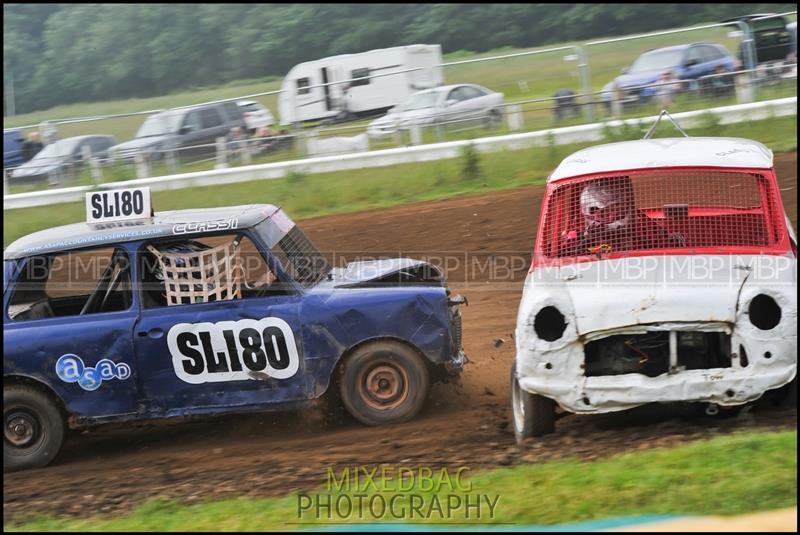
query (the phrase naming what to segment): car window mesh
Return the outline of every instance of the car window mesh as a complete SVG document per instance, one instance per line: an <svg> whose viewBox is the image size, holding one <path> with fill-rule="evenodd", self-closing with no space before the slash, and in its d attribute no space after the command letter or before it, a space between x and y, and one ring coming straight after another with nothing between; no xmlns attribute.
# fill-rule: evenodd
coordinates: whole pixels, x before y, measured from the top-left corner
<svg viewBox="0 0 800 535"><path fill-rule="evenodd" d="M307 237L298 227L294 226L278 243L274 251L277 257L295 280L303 286L310 286L327 276L330 267L325 259Z"/></svg>
<svg viewBox="0 0 800 535"><path fill-rule="evenodd" d="M227 243L198 252L164 252L148 245L148 250L157 257L162 270L168 306L174 305L236 299L241 298L241 281L243 272L238 238Z"/></svg>
<svg viewBox="0 0 800 535"><path fill-rule="evenodd" d="M550 193L543 230L542 251L546 256L559 257L615 252L681 248L703 248L749 246L769 246L779 240L780 223L774 219L777 208L768 181L758 174L735 172L665 170L644 172L621 176L587 179L558 186Z"/></svg>

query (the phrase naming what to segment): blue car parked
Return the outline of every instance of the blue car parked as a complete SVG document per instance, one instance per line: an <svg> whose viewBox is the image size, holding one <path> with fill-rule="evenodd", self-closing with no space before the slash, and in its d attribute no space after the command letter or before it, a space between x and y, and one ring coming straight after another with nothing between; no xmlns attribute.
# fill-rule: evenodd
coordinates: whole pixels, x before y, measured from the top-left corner
<svg viewBox="0 0 800 535"><path fill-rule="evenodd" d="M460 296L451 295L443 271L429 263L405 258L353 262L340 269L332 266L282 210L270 204L150 213L149 204L126 189L86 200L95 221L62 226L28 235L12 243L4 252L4 467L14 469L45 466L58 454L66 427L79 428L102 423L303 407L324 396L341 403L356 419L370 426L409 420L421 410L432 382L459 374L466 358L461 348ZM150 217L112 221L137 211Z"/></svg>
<svg viewBox="0 0 800 535"><path fill-rule="evenodd" d="M3 145L4 153L4 160L3 167L6 168L14 167L21 164L25 161L23 150L24 138L20 129L13 129L9 130L4 130L4 141Z"/></svg>
<svg viewBox="0 0 800 535"><path fill-rule="evenodd" d="M651 50L640 55L631 66L623 70L622 74L604 86L602 96L604 102L608 108L614 96L615 85L622 91L623 104L643 103L655 95L658 90L657 84L663 73L669 71L675 79L691 81L714 73L720 65L727 72L735 71L739 62L721 45L710 43L694 43Z"/></svg>

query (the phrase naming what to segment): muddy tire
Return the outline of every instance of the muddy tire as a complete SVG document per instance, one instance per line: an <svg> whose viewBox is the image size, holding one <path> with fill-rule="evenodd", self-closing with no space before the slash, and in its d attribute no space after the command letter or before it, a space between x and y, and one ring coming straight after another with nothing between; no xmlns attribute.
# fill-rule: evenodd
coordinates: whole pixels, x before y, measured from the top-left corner
<svg viewBox="0 0 800 535"><path fill-rule="evenodd" d="M4 471L11 471L43 467L49 464L57 455L63 442L65 427L65 423L61 413L56 405L47 395L31 387L14 385L4 387Z"/></svg>
<svg viewBox="0 0 800 535"><path fill-rule="evenodd" d="M340 379L340 394L343 405L354 418L367 425L380 425L407 421L418 414L427 399L430 388L430 374L427 364L415 350L401 343L388 341L380 341L363 346L348 356L343 364Z"/></svg>
<svg viewBox="0 0 800 535"><path fill-rule="evenodd" d="M519 445L527 438L541 436L555 432L555 409L556 405L554 401L543 396L529 393L521 388L516 376L516 362L511 367L511 388L512 422L516 441Z"/></svg>

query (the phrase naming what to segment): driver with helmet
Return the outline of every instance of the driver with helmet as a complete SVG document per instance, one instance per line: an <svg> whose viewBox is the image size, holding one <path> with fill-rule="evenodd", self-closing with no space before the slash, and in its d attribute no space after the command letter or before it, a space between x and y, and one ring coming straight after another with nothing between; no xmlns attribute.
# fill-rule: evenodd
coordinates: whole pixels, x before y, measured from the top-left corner
<svg viewBox="0 0 800 535"><path fill-rule="evenodd" d="M562 231L559 247L559 256L571 256L591 254L601 254L618 251L667 248L685 246L685 240L679 234L671 234L658 223L641 211L636 209L632 183L629 177L615 177L593 181L584 186L579 196L579 207L583 228L579 230Z"/></svg>

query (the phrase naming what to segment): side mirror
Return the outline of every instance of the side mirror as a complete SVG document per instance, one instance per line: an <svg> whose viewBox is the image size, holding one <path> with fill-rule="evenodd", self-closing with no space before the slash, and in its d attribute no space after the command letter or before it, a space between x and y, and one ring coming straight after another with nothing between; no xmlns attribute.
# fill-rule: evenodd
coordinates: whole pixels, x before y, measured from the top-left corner
<svg viewBox="0 0 800 535"><path fill-rule="evenodd" d="M621 68L621 74L627 74L629 71L630 67L626 67L628 66Z"/></svg>
<svg viewBox="0 0 800 535"><path fill-rule="evenodd" d="M185 125L181 127L178 132L179 135L183 135L188 133L191 132L191 128L189 125Z"/></svg>
<svg viewBox="0 0 800 535"><path fill-rule="evenodd" d="M445 107L449 107L455 105L458 101L454 99L447 99L445 103Z"/></svg>
<svg viewBox="0 0 800 535"><path fill-rule="evenodd" d="M690 68L688 67L692 67L698 64L700 62L696 59L690 59L685 62L685 67Z"/></svg>

